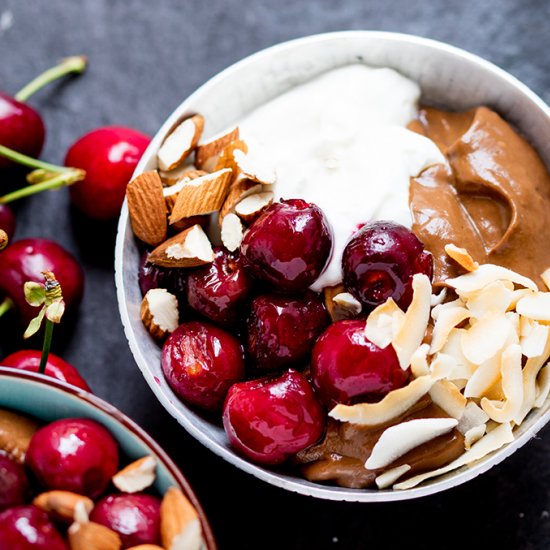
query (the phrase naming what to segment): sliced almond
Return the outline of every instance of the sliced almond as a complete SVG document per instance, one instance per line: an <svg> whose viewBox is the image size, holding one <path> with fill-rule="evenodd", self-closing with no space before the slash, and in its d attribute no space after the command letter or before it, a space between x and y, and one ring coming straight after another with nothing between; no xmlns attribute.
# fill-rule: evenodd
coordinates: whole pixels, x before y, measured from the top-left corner
<svg viewBox="0 0 550 550"><path fill-rule="evenodd" d="M413 299L407 310L403 319L403 323L396 335L392 340L392 344L396 352L401 368L404 370L409 367L411 358L414 353L422 343L427 329L430 317L431 285L429 278L423 274L414 274L412 283L413 291Z"/></svg>
<svg viewBox="0 0 550 550"><path fill-rule="evenodd" d="M239 248L244 237L244 228L240 219L236 214L230 213L224 217L221 227L221 240L225 247L231 252L235 251Z"/></svg>
<svg viewBox="0 0 550 550"><path fill-rule="evenodd" d="M235 213L246 223L250 223L257 219L273 202L274 198L274 193L269 191L250 195L239 202L235 207Z"/></svg>
<svg viewBox="0 0 550 550"><path fill-rule="evenodd" d="M203 176L208 175L208 173L204 171L200 170L194 170L185 174L180 180L170 187L164 188L163 192L165 199L167 208L169 213L171 213L176 203L177 199L179 193L188 182Z"/></svg>
<svg viewBox="0 0 550 550"><path fill-rule="evenodd" d="M230 131L205 143L199 144L196 150L195 163L198 168L209 171L213 171L220 155L226 146L235 141L239 138L239 129L236 127Z"/></svg>
<svg viewBox="0 0 550 550"><path fill-rule="evenodd" d="M209 214L219 210L222 206L227 194L231 180L231 169L225 169L188 181L184 184L179 192L170 216L170 225L184 218L200 215Z"/></svg>
<svg viewBox="0 0 550 550"><path fill-rule="evenodd" d="M120 550L122 544L119 535L114 531L103 525L91 521L86 523L73 523L68 530L68 537L71 550Z"/></svg>
<svg viewBox="0 0 550 550"><path fill-rule="evenodd" d="M384 489L394 484L398 479L411 470L411 466L407 464L405 464L396 467L386 471L382 474L376 477L375 481L379 489Z"/></svg>
<svg viewBox="0 0 550 550"><path fill-rule="evenodd" d="M247 178L258 183L269 185L274 185L276 181L276 173L272 166L267 165L261 162L257 157L236 148L233 153L233 157L240 173L242 174Z"/></svg>
<svg viewBox="0 0 550 550"><path fill-rule="evenodd" d="M190 177L197 173L202 176L205 172L197 168L191 164L183 164L173 169L175 170L167 171L159 170L159 176L164 186L170 187L179 183L182 179Z"/></svg>
<svg viewBox="0 0 550 550"><path fill-rule="evenodd" d="M458 425L458 421L454 418L423 418L407 421L387 428L382 434L373 448L370 456L366 462L365 467L372 470L383 468L387 466L405 454L429 441L449 432Z"/></svg>
<svg viewBox="0 0 550 550"><path fill-rule="evenodd" d="M463 268L467 271L471 272L477 270L479 267L479 263L473 260L473 259L465 248L461 248L453 244L447 244L444 248L448 256L454 260Z"/></svg>
<svg viewBox="0 0 550 550"><path fill-rule="evenodd" d="M430 390L436 380L430 376L422 376L411 381L407 386L390 392L380 401L376 403L363 403L352 405L337 405L329 412L329 416L337 420L344 422L349 422L353 424L371 426L385 423L403 414Z"/></svg>
<svg viewBox="0 0 550 550"><path fill-rule="evenodd" d="M500 424L497 428L488 433L473 445L470 450L466 452L449 464L441 468L418 475L394 485L394 489L402 490L412 488L426 480L450 472L467 464L470 464L483 458L492 452L496 451L506 444L515 440L510 423Z"/></svg>
<svg viewBox="0 0 550 550"><path fill-rule="evenodd" d="M5 452L14 460L20 463L24 462L25 456L32 437L40 426L37 422L23 415L4 409L0 409L0 450Z"/></svg>
<svg viewBox="0 0 550 550"><path fill-rule="evenodd" d="M230 213L234 213L236 205L248 196L258 193L263 192L265 188L264 186L242 176L239 176L233 180L226 198L222 207L219 213L219 223L221 224L225 216Z"/></svg>
<svg viewBox="0 0 550 550"><path fill-rule="evenodd" d="M537 321L550 322L550 292L541 292L533 294L524 297L519 300L516 306L516 309L519 314Z"/></svg>
<svg viewBox="0 0 550 550"><path fill-rule="evenodd" d="M94 504L90 498L69 491L57 490L52 490L38 495L33 501L33 505L39 508L49 514L53 514L57 518L69 521L75 521L75 516L78 510L78 506L82 506L85 512L86 516L92 511Z"/></svg>
<svg viewBox="0 0 550 550"><path fill-rule="evenodd" d="M165 494L161 505L160 516L160 524L161 538L163 546L166 550L199 550L202 544L201 527L197 512L192 504L179 489L172 487Z"/></svg>
<svg viewBox="0 0 550 550"><path fill-rule="evenodd" d="M162 267L174 268L179 267L183 268L194 267L206 264L213 262L214 255L211 243L200 225L194 225L166 241L152 251L148 258L149 262Z"/></svg>
<svg viewBox="0 0 550 550"><path fill-rule="evenodd" d="M246 154L248 151L248 147L246 143L240 139L236 139L225 146L220 154L214 169L215 171L227 168L231 169L233 174L233 178L235 178L240 174L240 170L236 162L234 155L236 151L241 151Z"/></svg>
<svg viewBox="0 0 550 550"><path fill-rule="evenodd" d="M166 239L167 231L167 222L166 218L167 212L162 183L157 171L150 171L141 174L129 183L126 190L130 220L134 234L142 241L152 246L156 246Z"/></svg>
<svg viewBox="0 0 550 550"><path fill-rule="evenodd" d="M165 289L158 288L148 290L141 303L141 319L145 327L156 340L162 341L179 326L179 316L178 301L176 297Z"/></svg>
<svg viewBox="0 0 550 550"><path fill-rule="evenodd" d="M197 114L186 119L179 123L168 135L163 142L157 154L157 159L159 168L164 171L168 171L172 170L183 162L193 151L197 145L202 133L204 125L204 118Z"/></svg>
<svg viewBox="0 0 550 550"><path fill-rule="evenodd" d="M154 456L146 456L131 463L113 476L112 481L116 488L125 493L135 493L143 490L149 487L155 482L157 461Z"/></svg>

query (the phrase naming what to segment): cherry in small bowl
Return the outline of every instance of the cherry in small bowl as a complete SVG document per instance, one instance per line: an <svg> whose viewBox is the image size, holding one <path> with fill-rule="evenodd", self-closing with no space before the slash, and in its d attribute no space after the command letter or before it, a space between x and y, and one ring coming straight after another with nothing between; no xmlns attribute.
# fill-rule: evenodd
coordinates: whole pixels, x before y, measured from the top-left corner
<svg viewBox="0 0 550 550"><path fill-rule="evenodd" d="M26 464L41 485L48 489L67 490L95 498L104 492L117 470L119 461L118 445L109 431L96 421L83 418L60 419L40 428L32 437L26 456Z"/></svg>
<svg viewBox="0 0 550 550"><path fill-rule="evenodd" d="M289 297L278 295L260 295L253 299L247 325L248 332L247 341L248 345L247 350L253 366L259 370L271 371L290 366L305 366L307 362L316 339L330 323L330 319L323 301L320 296L308 290L302 297Z"/></svg>
<svg viewBox="0 0 550 550"><path fill-rule="evenodd" d="M135 494L116 494L107 496L98 501L94 507L90 516L91 521L101 524L118 533L122 542L122 548L128 548L144 544L160 544L160 509L161 501L157 497L143 493Z"/></svg>
<svg viewBox="0 0 550 550"><path fill-rule="evenodd" d="M8 508L24 504L27 500L29 496L29 486L24 467L11 458L6 454L0 453L0 512Z"/></svg>
<svg viewBox="0 0 550 550"><path fill-rule="evenodd" d="M169 337L163 346L161 362L163 372L170 386L183 401L207 410L215 411L221 408L227 392L232 384L243 379L245 374L243 347L234 336L223 330L208 323L194 321L181 324Z"/></svg>
<svg viewBox="0 0 550 550"><path fill-rule="evenodd" d="M333 239L331 227L325 215L319 207L300 199L291 199L272 204L250 227L243 240L240 248L246 269L255 277L270 284L275 290L288 291L305 291L322 273L331 255Z"/></svg>
<svg viewBox="0 0 550 550"><path fill-rule="evenodd" d="M410 372L401 368L396 354L391 344L382 349L369 341L365 334L365 321L355 320L344 320L332 324L318 339L313 350L311 364L311 376L313 385L322 402L330 408L339 403L350 404L361 402L373 402L378 401L391 391L405 385L409 380Z"/></svg>
<svg viewBox="0 0 550 550"><path fill-rule="evenodd" d="M268 465L276 465L284 462L293 455L317 442L323 433L325 424L325 412L319 403L309 382L303 375L293 370L289 370L277 378L267 378L234 384L229 391L224 407L223 418L224 427L230 442L235 450L257 463Z"/></svg>

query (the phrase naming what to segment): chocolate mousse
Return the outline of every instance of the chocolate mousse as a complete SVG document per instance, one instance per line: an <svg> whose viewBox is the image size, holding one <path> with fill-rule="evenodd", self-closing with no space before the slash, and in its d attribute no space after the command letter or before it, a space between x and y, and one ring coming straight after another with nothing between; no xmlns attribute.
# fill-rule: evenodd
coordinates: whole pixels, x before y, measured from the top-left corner
<svg viewBox="0 0 550 550"><path fill-rule="evenodd" d="M540 286L540 276L550 265L550 249L541 235L550 235L550 176L541 158L532 146L495 112L486 107L480 107L461 113L455 113L424 107L419 110L418 119L409 125L410 129L428 137L436 143L448 161L448 165L435 165L425 170L417 178L411 178L410 201L414 232L434 256L435 263L434 284L459 274L457 267L445 253L444 246L449 243L455 243L467 249L473 258L480 263L492 263L506 267L533 279Z"/></svg>

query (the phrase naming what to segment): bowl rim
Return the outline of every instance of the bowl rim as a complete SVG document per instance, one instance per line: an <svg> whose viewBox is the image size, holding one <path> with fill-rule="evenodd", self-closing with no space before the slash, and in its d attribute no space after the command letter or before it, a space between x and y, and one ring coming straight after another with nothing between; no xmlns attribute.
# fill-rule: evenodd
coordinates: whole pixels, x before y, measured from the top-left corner
<svg viewBox="0 0 550 550"><path fill-rule="evenodd" d="M124 237L129 222L127 202L125 198L119 219L115 252L115 282L120 314L125 334L135 361L155 396L184 429L211 451L245 472L282 489L312 497L339 501L362 502L385 502L406 500L423 497L441 492L462 484L474 478L500 463L530 440L550 419L550 410L543 414L523 433L512 442L467 470L460 469L449 476L431 483L400 491L391 490L371 491L344 488L309 482L305 480L295 481L275 471L266 469L251 462L218 442L211 439L190 420L181 414L156 382L154 376L147 368L147 361L140 351L125 301L125 287L123 274L124 256ZM220 81L243 68L275 53L318 42L366 37L428 47L464 60L502 79L514 87L550 119L550 107L526 85L509 73L488 60L455 46L437 40L399 32L369 30L355 30L321 33L293 39L270 46L245 57L212 76L182 101L163 122L144 153L134 172L133 178L143 172L166 134L188 109L188 105Z"/></svg>
<svg viewBox="0 0 550 550"><path fill-rule="evenodd" d="M217 550L217 546L209 520L197 496L188 481L175 463L163 449L148 433L129 417L113 405L92 393L73 385L35 372L2 366L0 361L0 378L11 378L43 384L68 394L84 402L88 405L111 417L144 443L159 459L195 507L199 516L203 531L203 536L207 550Z"/></svg>

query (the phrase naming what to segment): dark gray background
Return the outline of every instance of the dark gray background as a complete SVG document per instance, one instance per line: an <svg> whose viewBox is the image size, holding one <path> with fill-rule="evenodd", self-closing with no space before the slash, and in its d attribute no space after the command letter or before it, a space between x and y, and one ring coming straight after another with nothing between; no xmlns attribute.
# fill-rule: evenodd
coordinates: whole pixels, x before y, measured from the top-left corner
<svg viewBox="0 0 550 550"><path fill-rule="evenodd" d="M117 0L0 0L0 88L13 93L44 68L66 55L84 53L91 59L88 73L74 82L52 86L30 100L42 112L48 128L48 142L42 158L61 163L69 145L84 132L104 124L128 125L153 135L165 118L190 92L224 67L257 50L287 39L325 31L352 29L376 29L408 32L445 41L486 57L518 77L549 102L550 98L550 2L532 0L468 1L361 0L337 1ZM548 429L499 467L464 486L439 495L408 503L369 505L324 502L284 492L247 476L214 456L186 434L156 401L135 365L126 344L118 314L113 279L114 225L99 229L84 222L70 208L65 190L33 198L19 205L17 238L36 236L54 238L71 250L82 262L86 273L86 293L76 325L55 341L54 349L80 368L96 393L129 414L161 443L188 476L210 518L221 548L347 548L460 548L546 549L550 547L550 433ZM0 357L20 345L6 321L0 324Z"/></svg>

